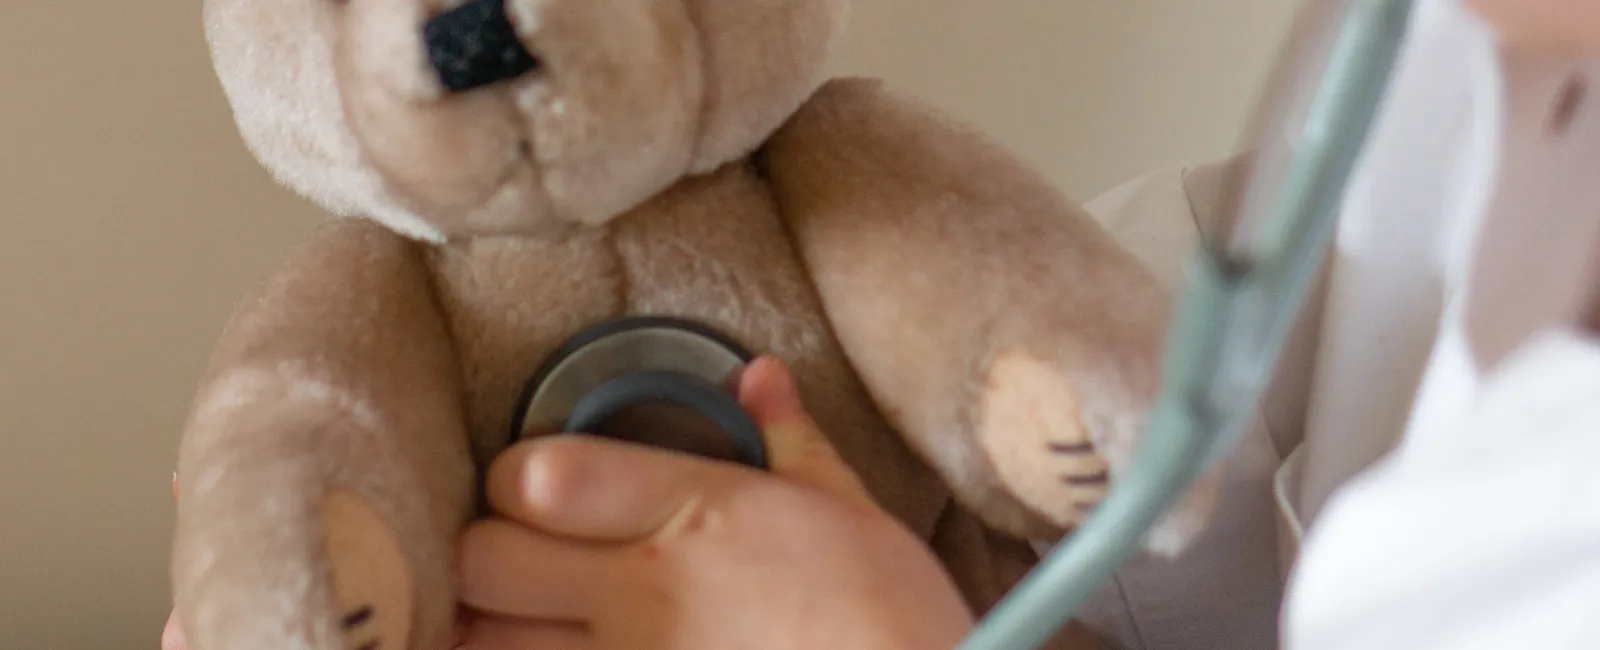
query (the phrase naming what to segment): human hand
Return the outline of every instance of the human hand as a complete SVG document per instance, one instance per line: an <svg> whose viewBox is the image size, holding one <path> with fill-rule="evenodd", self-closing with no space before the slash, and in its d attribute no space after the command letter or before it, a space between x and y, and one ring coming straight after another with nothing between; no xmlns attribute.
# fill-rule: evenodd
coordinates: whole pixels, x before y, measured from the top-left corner
<svg viewBox="0 0 1600 650"><path fill-rule="evenodd" d="M772 471L766 474L732 465L588 437L553 437L513 447L493 464L487 482L488 496L500 517L475 524L464 536L460 558L461 600L473 612L464 645L470 650L768 649L949 649L970 629L973 617L940 567L921 541L874 504L804 411L786 369L774 359L760 359L744 371L738 397L767 435Z"/></svg>
<svg viewBox="0 0 1600 650"><path fill-rule="evenodd" d="M175 611L169 613L169 617L164 626L161 638L160 650L187 650L187 645ZM173 473L172 488L174 500L179 497L179 485L177 474Z"/></svg>

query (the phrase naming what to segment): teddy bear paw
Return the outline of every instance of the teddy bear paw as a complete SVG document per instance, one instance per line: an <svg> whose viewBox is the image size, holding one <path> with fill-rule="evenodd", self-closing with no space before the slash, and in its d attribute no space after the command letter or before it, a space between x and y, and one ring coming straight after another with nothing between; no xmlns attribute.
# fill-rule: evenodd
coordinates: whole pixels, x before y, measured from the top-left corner
<svg viewBox="0 0 1600 650"><path fill-rule="evenodd" d="M1096 446L1083 419L1079 396L1060 371L1023 352L1003 352L993 360L982 389L979 431L980 445L985 449L1001 484L1026 506L1058 527L1069 528L1081 523L1103 499L1111 481L1110 466Z"/></svg>
<svg viewBox="0 0 1600 650"><path fill-rule="evenodd" d="M339 609L339 622L346 650L396 650L404 647L408 638L412 609L410 584L404 552L399 542L377 512L362 498L346 491L334 491L325 498L323 506L323 527L334 592Z"/></svg>

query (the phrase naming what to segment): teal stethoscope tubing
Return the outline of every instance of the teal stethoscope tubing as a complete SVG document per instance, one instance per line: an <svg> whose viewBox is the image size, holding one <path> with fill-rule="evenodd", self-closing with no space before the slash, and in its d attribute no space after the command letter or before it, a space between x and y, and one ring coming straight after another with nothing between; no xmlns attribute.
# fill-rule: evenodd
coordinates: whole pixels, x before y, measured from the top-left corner
<svg viewBox="0 0 1600 650"><path fill-rule="evenodd" d="M1224 242L1208 242L1197 255L1167 345L1162 389L1150 411L1145 439L1132 466L1090 518L1042 562L984 618L957 650L1036 650L1056 634L1105 582L1138 551L1147 532L1243 433L1292 324L1317 275L1336 221L1339 200L1368 134L1408 29L1413 0L1354 0L1345 7L1319 84L1282 180L1263 204L1266 216L1250 255L1234 254Z"/></svg>

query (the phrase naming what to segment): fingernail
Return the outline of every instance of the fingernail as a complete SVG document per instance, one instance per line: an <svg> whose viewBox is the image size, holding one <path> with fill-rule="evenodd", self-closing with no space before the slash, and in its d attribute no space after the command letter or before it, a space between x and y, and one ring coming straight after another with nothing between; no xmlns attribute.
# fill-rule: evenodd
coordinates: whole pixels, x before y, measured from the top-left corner
<svg viewBox="0 0 1600 650"><path fill-rule="evenodd" d="M803 422L806 414L791 373L781 359L765 355L753 362L746 373L742 385L751 405L759 411L758 416L766 420L765 424L769 426L798 420Z"/></svg>
<svg viewBox="0 0 1600 650"><path fill-rule="evenodd" d="M594 473L592 466L576 443L583 442L583 436L563 435L544 438L524 456L520 466L519 487L523 505L538 510L568 508L570 504L592 498L597 485L591 479Z"/></svg>
<svg viewBox="0 0 1600 650"><path fill-rule="evenodd" d="M519 491L524 501L528 503L548 503L551 488L549 481L549 473L546 469L546 460L535 451L527 457L522 464L519 475Z"/></svg>
<svg viewBox="0 0 1600 650"><path fill-rule="evenodd" d="M781 360L773 358L771 363L773 368L774 378L774 388L783 399L786 406L791 406L798 410L801 405L800 395L792 374L787 366Z"/></svg>

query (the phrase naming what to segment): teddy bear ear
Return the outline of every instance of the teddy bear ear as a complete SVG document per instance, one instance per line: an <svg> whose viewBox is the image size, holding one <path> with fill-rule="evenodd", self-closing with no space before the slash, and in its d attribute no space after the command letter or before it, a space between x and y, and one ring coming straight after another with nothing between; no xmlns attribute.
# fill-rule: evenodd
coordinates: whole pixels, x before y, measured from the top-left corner
<svg viewBox="0 0 1600 650"><path fill-rule="evenodd" d="M214 68L244 144L277 181L336 215L370 217L405 235L434 242L443 239L437 229L390 199L380 175L367 163L345 116L335 76L334 43L341 2L334 0L205 0L203 6L204 29Z"/></svg>
<svg viewBox="0 0 1600 650"><path fill-rule="evenodd" d="M698 32L704 62L706 92L701 140L691 171L700 174L751 152L796 111L823 82L828 59L847 19L850 0L687 0L690 12Z"/></svg>

